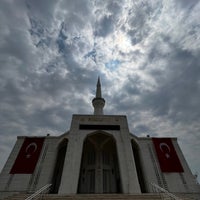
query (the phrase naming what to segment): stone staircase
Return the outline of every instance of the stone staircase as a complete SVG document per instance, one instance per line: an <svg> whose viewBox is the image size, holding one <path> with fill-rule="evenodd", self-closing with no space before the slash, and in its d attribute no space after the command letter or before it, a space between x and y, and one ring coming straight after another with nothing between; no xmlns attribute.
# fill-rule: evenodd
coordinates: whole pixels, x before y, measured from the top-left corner
<svg viewBox="0 0 200 200"><path fill-rule="evenodd" d="M33 199L34 200L36 199L41 200L41 199L46 200L172 200L172 198L165 196L162 192L162 198L159 193L147 193L145 194L84 194L68 195L48 194L42 194ZM175 195L181 199L179 200L200 200L200 196L199 192L198 194L192 193L194 194L184 193L180 193ZM16 194L2 199L5 200L25 200L26 198L30 196L30 194L26 194L20 193L22 194Z"/></svg>
<svg viewBox="0 0 200 200"><path fill-rule="evenodd" d="M159 194L153 194L150 193L146 194L130 194L132 195L126 194L86 194L70 195L66 195L50 194L46 194L38 197L37 199L50 200L160 200L162 199ZM4 200L24 200L31 195L23 194L19 194L4 198Z"/></svg>

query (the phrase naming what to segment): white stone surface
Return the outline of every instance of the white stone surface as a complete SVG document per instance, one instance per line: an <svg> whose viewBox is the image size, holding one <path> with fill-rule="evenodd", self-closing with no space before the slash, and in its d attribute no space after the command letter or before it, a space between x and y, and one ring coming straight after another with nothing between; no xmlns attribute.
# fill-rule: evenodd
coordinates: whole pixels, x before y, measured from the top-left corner
<svg viewBox="0 0 200 200"><path fill-rule="evenodd" d="M184 169L184 173L162 173L159 164L153 143L151 137L136 137L129 132L126 116L106 115L73 115L70 130L66 133L58 137L46 136L44 144L37 165L33 174L9 174L10 170L12 167L25 138L23 137L18 137L17 141L0 175L0 193L5 194L10 194L14 192L29 192L37 190L47 184L52 182L54 170L56 163L59 145L64 139L68 139L68 144L64 164L61 181L58 193L61 194L76 194L78 189L79 176L80 172L83 145L87 136L97 133L106 134L112 136L116 143L119 165L120 176L121 180L122 192L128 194L141 193L135 161L132 148L131 140L134 140L133 145L137 145L138 149L145 186L147 192L153 192L150 183L154 183L166 189L171 192L184 193L194 192L199 193L199 186L195 184L195 180L178 144L176 138L172 138L173 144L179 158ZM79 124L100 125L119 125L121 130L83 130L79 129Z"/></svg>

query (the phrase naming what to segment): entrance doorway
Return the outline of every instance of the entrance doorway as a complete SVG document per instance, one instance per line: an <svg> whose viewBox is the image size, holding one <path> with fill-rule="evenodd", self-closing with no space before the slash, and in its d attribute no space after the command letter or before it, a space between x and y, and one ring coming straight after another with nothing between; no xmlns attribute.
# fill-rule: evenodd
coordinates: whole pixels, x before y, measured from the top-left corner
<svg viewBox="0 0 200 200"><path fill-rule="evenodd" d="M137 173L140 186L140 188L142 193L146 193L147 191L145 182L143 173L142 166L140 158L140 154L139 151L140 151L139 147L136 142L132 139L131 141L133 153L134 158L136 166L136 169Z"/></svg>
<svg viewBox="0 0 200 200"><path fill-rule="evenodd" d="M83 149L81 166L80 173L78 191L78 193L121 193L120 179L119 168L115 141L112 136L108 136L107 134L101 133L97 133L87 137L84 143Z"/></svg>
<svg viewBox="0 0 200 200"><path fill-rule="evenodd" d="M58 193L59 188L61 180L63 169L64 162L67 149L68 140L66 139L64 139L60 144L58 148L56 164L55 165L54 171L52 179L52 184L51 188L50 193Z"/></svg>

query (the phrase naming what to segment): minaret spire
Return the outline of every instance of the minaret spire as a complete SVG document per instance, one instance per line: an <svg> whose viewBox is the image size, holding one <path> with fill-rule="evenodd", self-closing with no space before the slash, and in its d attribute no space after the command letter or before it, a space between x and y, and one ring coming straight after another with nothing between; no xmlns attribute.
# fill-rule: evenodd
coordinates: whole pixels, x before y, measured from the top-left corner
<svg viewBox="0 0 200 200"><path fill-rule="evenodd" d="M102 99L101 88L100 77L98 77L98 79L96 87L96 96L92 101L92 102L94 109L94 115L103 115L103 108L105 104L105 101L103 97Z"/></svg>
<svg viewBox="0 0 200 200"><path fill-rule="evenodd" d="M96 94L96 98L102 98L101 93L101 88L100 77L98 77L97 85Z"/></svg>

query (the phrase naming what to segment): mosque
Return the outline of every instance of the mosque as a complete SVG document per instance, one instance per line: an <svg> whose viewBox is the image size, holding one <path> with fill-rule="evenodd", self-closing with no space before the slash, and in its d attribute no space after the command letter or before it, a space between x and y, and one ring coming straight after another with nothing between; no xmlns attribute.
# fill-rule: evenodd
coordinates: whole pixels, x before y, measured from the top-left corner
<svg viewBox="0 0 200 200"><path fill-rule="evenodd" d="M155 187L170 194L191 194L200 200L200 187L190 169L178 144L177 139L173 137L167 138L138 137L130 132L128 125L126 115L104 115L103 109L105 104L105 100L102 96L100 79L98 78L96 89L96 95L92 102L94 109L94 115L81 115L77 114L73 115L70 128L67 132L59 136L52 136L48 135L43 137L39 136L32 137L26 136L18 136L16 143L0 175L0 199L18 193L33 193L46 185L50 185L48 192L49 194L60 195L105 194L122 195L142 195L155 193Z"/></svg>

